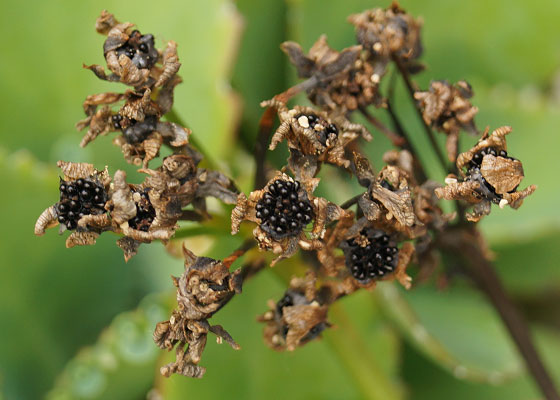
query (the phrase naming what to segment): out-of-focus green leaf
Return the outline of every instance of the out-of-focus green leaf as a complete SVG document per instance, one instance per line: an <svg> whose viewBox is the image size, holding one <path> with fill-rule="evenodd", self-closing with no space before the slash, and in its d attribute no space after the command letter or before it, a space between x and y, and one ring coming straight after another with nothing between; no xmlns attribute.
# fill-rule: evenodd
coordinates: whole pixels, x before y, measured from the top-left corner
<svg viewBox="0 0 560 400"><path fill-rule="evenodd" d="M498 382L486 384L472 382L457 379L443 371L435 365L420 356L418 352L409 347L405 347L403 356L403 377L409 385L410 399L447 400L451 398L459 400L493 400L497 399L522 400L542 398L537 388L531 378L525 374L515 379L498 384ZM537 327L535 331L536 342L546 363L556 380L560 380L560 343L557 332L552 331Z"/></svg>
<svg viewBox="0 0 560 400"><path fill-rule="evenodd" d="M151 336L156 323L168 319L168 310L171 306L172 295L151 295L144 299L135 311L119 314L102 333L95 345L84 348L69 362L57 380L55 387L49 392L47 399L51 400L82 399L120 399L124 400L144 398L153 385L154 373L157 368L157 361L161 351L155 346Z"/></svg>
<svg viewBox="0 0 560 400"><path fill-rule="evenodd" d="M286 22L286 7L283 1L277 0L264 1L254 0L240 0L235 3L243 17L244 25L243 33L233 78L233 86L243 98L243 117L241 134L249 150L253 150L259 122L263 110L259 105L261 101L271 98L276 94L284 91L287 87L285 76L285 56L278 46L285 40Z"/></svg>
<svg viewBox="0 0 560 400"><path fill-rule="evenodd" d="M387 285L378 285L379 299L383 301L385 311L415 347L458 378L490 382L499 382L521 373L521 362L511 341L497 314L479 294L473 290L457 286L448 291L437 291L431 287L417 287L405 294L398 291L395 287Z"/></svg>

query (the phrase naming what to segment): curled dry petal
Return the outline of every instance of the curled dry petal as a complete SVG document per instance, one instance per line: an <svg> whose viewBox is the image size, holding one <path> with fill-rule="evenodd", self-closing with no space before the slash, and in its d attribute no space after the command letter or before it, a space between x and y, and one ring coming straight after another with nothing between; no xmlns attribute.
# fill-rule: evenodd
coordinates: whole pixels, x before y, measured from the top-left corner
<svg viewBox="0 0 560 400"><path fill-rule="evenodd" d="M54 206L51 206L43 211L36 222L34 231L35 235L40 236L44 234L46 229L53 227L58 225L57 216L56 210Z"/></svg>

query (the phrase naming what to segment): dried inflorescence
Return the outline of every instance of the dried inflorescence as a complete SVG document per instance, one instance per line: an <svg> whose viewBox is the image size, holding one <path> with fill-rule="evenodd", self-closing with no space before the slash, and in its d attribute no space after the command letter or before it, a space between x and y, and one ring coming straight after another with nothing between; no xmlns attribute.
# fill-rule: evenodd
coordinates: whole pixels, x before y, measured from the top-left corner
<svg viewBox="0 0 560 400"><path fill-rule="evenodd" d="M296 67L299 78L309 78L306 91L309 98L313 103L327 110L353 111L359 107L366 107L372 104L380 105L383 103L377 89L380 79L384 72L384 66L380 69L380 64L372 64L367 61L367 54L362 52L361 46L353 46L345 49L340 52L334 50L328 46L326 36L322 34L306 56L300 45L294 42L286 42L282 44L281 48L289 57L292 64Z"/></svg>
<svg viewBox="0 0 560 400"><path fill-rule="evenodd" d="M58 161L57 166L62 169L63 176L59 182L60 198L59 202L43 211L35 224L35 235L43 235L46 229L60 224L60 233L69 230L73 231L66 241L66 247L72 247L78 245L94 244L97 238L104 229L105 222L98 225L97 221L107 221L106 206L111 179L106 168L102 171L96 170L92 164Z"/></svg>
<svg viewBox="0 0 560 400"><path fill-rule="evenodd" d="M173 80L181 65L178 61L175 42L169 41L165 50L161 51L155 48L153 35L149 34L142 35L138 30L133 29L134 24L128 23L121 23L115 19L114 15L104 10L96 22L96 32L107 36L103 49L106 62L111 74L107 75L103 67L99 65L93 65L85 67L94 72L97 77L104 80L123 83L136 88L149 87L162 87Z"/></svg>
<svg viewBox="0 0 560 400"><path fill-rule="evenodd" d="M211 332L215 334L219 343L224 340L233 348L237 350L241 347L236 343L228 332L219 325L210 325L208 320L230 300L236 293L240 293L242 287L241 268L232 273L229 269L232 263L239 257L235 254L222 261L204 257L198 257L184 247L185 271L180 278L173 277L173 282L177 289L177 307L173 312L169 320L158 323L153 334L154 341L161 348L170 351L176 347L176 360L160 369L161 374L168 377L175 373L200 379L205 373L205 368L198 365L205 347L208 333Z"/></svg>
<svg viewBox="0 0 560 400"><path fill-rule="evenodd" d="M469 99L474 95L471 86L465 81L459 81L455 85L451 85L446 81L432 81L428 92L416 92L414 95L422 112L425 123L439 131L444 132L447 136L446 148L449 160L455 162L457 158L459 133L461 129L472 134L476 134L477 130L474 121L474 117L478 111L478 108L472 105Z"/></svg>
<svg viewBox="0 0 560 400"><path fill-rule="evenodd" d="M363 125L349 122L344 116L315 110L309 107L296 106L292 109L288 109L285 104L276 100L262 102L261 106L273 107L277 109L280 121L280 125L273 136L269 149L274 150L281 141L286 140L291 153L290 167L297 178L302 179L306 177L312 178L316 174L321 162L325 162L346 168L350 167L350 161L345 158L345 149L347 145L361 136L367 140L371 140L371 135Z"/></svg>
<svg viewBox="0 0 560 400"><path fill-rule="evenodd" d="M262 250L270 250L280 256L271 263L271 267L280 259L289 257L295 253L299 247L306 250L313 250L321 247L326 224L339 219L347 214L344 210L322 198L317 198L312 195L312 189L283 173L279 171L267 184L263 189L251 192L248 199L243 193L239 195L236 206L232 212L232 234L236 234L239 230L240 223L244 220L251 221L259 225L252 232ZM306 226L313 224L310 233L306 234Z"/></svg>
<svg viewBox="0 0 560 400"><path fill-rule="evenodd" d="M386 9L377 8L365 11L359 14L350 15L347 20L355 26L357 39L369 56L368 61L377 66L376 71L379 77L384 75L387 64L395 57L412 73L420 71L423 67L416 60L420 57L422 50L420 39L421 21L412 17L399 7L398 3L394 2L391 6Z"/></svg>
<svg viewBox="0 0 560 400"><path fill-rule="evenodd" d="M84 110L87 116L84 120L79 121L76 126L78 130L89 128L80 144L83 148L100 135L105 135L111 132L121 132L112 142L121 148L126 160L130 163L147 167L148 163L159 154L160 147L164 143L171 147L180 149L186 147L188 143L188 138L191 131L175 123L159 121L163 114L161 92L158 92L158 96L154 102L151 97L152 92L149 88L142 92L127 91L123 94L111 93L105 93L88 96L84 102ZM120 109L114 113L109 106L121 101L125 101ZM100 105L104 106L98 109Z"/></svg>
<svg viewBox="0 0 560 400"><path fill-rule="evenodd" d="M535 191L537 187L533 184L521 191L516 191L524 176L522 162L508 155L505 136L511 132L512 128L508 126L504 126L493 131L489 136L487 127L483 136L475 146L468 151L459 155L457 159L457 167L461 174L461 178L451 175L446 178L447 187L436 189L437 197L449 200L462 200L474 205L472 213L467 214L467 220L477 222L485 215L490 213L492 203L497 204L502 208L508 205L512 208L516 209L520 207L524 199Z"/></svg>

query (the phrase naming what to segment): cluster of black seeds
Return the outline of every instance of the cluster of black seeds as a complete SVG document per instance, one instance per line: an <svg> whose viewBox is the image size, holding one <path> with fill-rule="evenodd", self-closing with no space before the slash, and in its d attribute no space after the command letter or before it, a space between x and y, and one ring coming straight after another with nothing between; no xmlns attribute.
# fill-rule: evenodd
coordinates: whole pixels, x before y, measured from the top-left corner
<svg viewBox="0 0 560 400"><path fill-rule="evenodd" d="M504 150L497 150L493 147L486 147L474 154L468 166L468 179L479 182L481 191L483 196L493 202L498 204L502 198L502 195L498 194L495 189L482 175L480 170L484 156L491 155L496 157L498 156L509 159L514 160L514 158L508 156L507 152Z"/></svg>
<svg viewBox="0 0 560 400"><path fill-rule="evenodd" d="M119 57L123 54L132 60L135 66L140 69L149 69L157 62L158 56L158 52L155 48L153 35L149 34L143 35L137 30L134 30L131 34L127 42L116 49L117 56Z"/></svg>
<svg viewBox="0 0 560 400"><path fill-rule="evenodd" d="M102 185L91 180L81 178L74 181L61 181L59 188L60 192L60 200L55 206L57 214L58 222L64 225L70 230L76 229L78 220L85 215L97 215L105 212L105 204L107 200L107 195Z"/></svg>
<svg viewBox="0 0 560 400"><path fill-rule="evenodd" d="M358 280L364 283L372 279L383 276L394 271L397 265L398 253L398 249L387 234L380 230L367 229L360 233L368 239L369 243L365 247L358 244L355 239L351 239L344 242L340 246L344 252L347 266L353 277Z"/></svg>
<svg viewBox="0 0 560 400"><path fill-rule="evenodd" d="M157 120L156 116L150 115L146 116L142 122L132 119L128 125L124 129L123 126L124 117L119 114L112 115L112 122L115 129L122 130L124 137L128 143L133 144L139 143L145 140L147 136L157 129Z"/></svg>
<svg viewBox="0 0 560 400"><path fill-rule="evenodd" d="M299 234L302 230L314 217L314 213L311 204L307 198L300 198L298 192L301 184L297 181L286 181L278 179L268 186L268 189L256 205L256 217L261 220L260 227L275 239L278 240L282 238Z"/></svg>
<svg viewBox="0 0 560 400"><path fill-rule="evenodd" d="M315 131L318 141L324 146L326 146L328 140L332 143L337 139L338 135L338 129L335 124L330 123L324 127L325 124L322 119L315 115L311 114L305 115L305 114L301 114L296 117L296 120L303 116L305 116L309 123L309 127ZM319 130L314 130L315 126L318 122L322 122L323 129Z"/></svg>
<svg viewBox="0 0 560 400"><path fill-rule="evenodd" d="M142 191L137 191L140 195L140 200L136 202L136 216L128 221L129 226L134 229L146 232L148 231L156 215L155 210L151 203L149 199L149 188L147 188Z"/></svg>

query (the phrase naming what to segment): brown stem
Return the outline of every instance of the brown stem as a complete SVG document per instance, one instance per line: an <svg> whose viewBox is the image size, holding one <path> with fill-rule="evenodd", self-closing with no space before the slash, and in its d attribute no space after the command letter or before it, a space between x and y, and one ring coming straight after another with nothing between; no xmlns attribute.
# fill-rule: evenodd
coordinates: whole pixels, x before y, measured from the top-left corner
<svg viewBox="0 0 560 400"><path fill-rule="evenodd" d="M388 138L394 146L401 147L405 144L406 140L401 136L387 128L383 123L376 118L364 107L360 105L359 109L361 113L371 124Z"/></svg>
<svg viewBox="0 0 560 400"><path fill-rule="evenodd" d="M453 169L449 167L447 162L440 148L430 127L426 123L423 118L422 113L420 109L417 105L414 95L416 89L410 79L408 72L402 62L398 56L393 55L392 59L395 63L404 81L412 101L415 109L425 131L436 155L444 171L449 172Z"/></svg>
<svg viewBox="0 0 560 400"><path fill-rule="evenodd" d="M359 200L363 195L364 194L359 194L342 203L340 207L343 209L347 209L357 203Z"/></svg>
<svg viewBox="0 0 560 400"><path fill-rule="evenodd" d="M440 236L439 241L443 248L459 256L465 269L476 283L480 290L484 292L496 309L508 330L525 362L528 369L538 385L543 395L549 400L560 400L560 396L533 343L529 329L523 317L507 295L503 286L491 263L484 254L478 240L478 233L473 229L469 231L462 229Z"/></svg>
<svg viewBox="0 0 560 400"><path fill-rule="evenodd" d="M274 108L268 107L264 112L259 123L259 128L255 144L254 157L256 166L256 170L254 184L254 189L260 189L266 185L266 167L265 163L266 159L266 153L268 146L269 139L271 134L276 110ZM309 90L318 84L318 81L314 76L304 81L275 96L273 98L284 103L285 103L300 92Z"/></svg>

